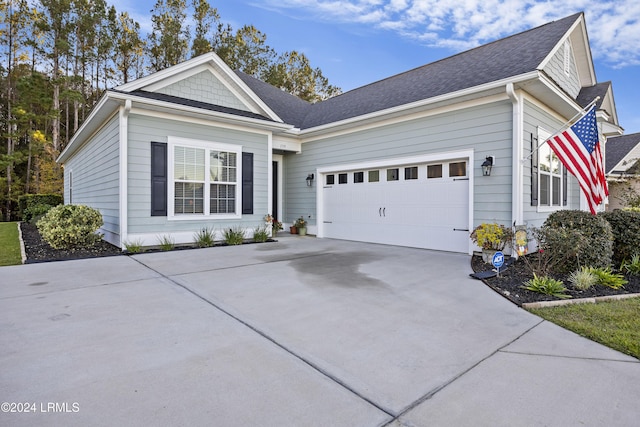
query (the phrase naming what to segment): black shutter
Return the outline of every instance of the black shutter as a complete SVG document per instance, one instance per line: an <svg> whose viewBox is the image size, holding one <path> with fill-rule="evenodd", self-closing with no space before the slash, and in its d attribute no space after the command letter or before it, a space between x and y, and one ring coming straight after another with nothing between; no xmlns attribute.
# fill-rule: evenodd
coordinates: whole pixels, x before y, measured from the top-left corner
<svg viewBox="0 0 640 427"><path fill-rule="evenodd" d="M253 214L253 153L242 152L242 214Z"/></svg>
<svg viewBox="0 0 640 427"><path fill-rule="evenodd" d="M568 179L567 168L563 166L561 166L562 168L563 192L563 200L562 204L563 206L567 206L568 202Z"/></svg>
<svg viewBox="0 0 640 427"><path fill-rule="evenodd" d="M167 143L151 142L151 216L167 216L167 172L168 168L167 161Z"/></svg>
<svg viewBox="0 0 640 427"><path fill-rule="evenodd" d="M531 206L538 206L538 153L537 138L534 139L533 133L530 134L531 144Z"/></svg>

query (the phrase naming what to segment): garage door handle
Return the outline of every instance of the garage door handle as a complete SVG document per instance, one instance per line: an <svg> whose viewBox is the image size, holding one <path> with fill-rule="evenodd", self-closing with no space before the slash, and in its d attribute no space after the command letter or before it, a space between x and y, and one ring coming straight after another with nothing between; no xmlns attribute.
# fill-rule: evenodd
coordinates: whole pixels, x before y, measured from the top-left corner
<svg viewBox="0 0 640 427"><path fill-rule="evenodd" d="M469 178L454 178L453 181L469 181Z"/></svg>
<svg viewBox="0 0 640 427"><path fill-rule="evenodd" d="M386 208L387 207L383 208L383 216L386 217Z"/></svg>
<svg viewBox="0 0 640 427"><path fill-rule="evenodd" d="M379 208L379 216L381 217L382 216L381 212L382 208Z"/></svg>
<svg viewBox="0 0 640 427"><path fill-rule="evenodd" d="M468 229L462 229L454 228L453 231L463 231L467 232L470 230Z"/></svg>

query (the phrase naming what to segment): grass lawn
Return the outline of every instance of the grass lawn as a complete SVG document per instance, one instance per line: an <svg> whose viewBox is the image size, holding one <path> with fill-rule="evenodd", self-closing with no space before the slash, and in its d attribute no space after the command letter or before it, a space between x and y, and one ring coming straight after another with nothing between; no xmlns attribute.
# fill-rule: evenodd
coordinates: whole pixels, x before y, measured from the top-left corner
<svg viewBox="0 0 640 427"><path fill-rule="evenodd" d="M530 309L531 312L547 320L557 324L578 334L624 353L640 359L640 297L622 300L605 302L593 304L574 304L562 306L536 309Z"/></svg>
<svg viewBox="0 0 640 427"><path fill-rule="evenodd" d="M22 263L17 222L0 222L0 266L14 265L18 265Z"/></svg>

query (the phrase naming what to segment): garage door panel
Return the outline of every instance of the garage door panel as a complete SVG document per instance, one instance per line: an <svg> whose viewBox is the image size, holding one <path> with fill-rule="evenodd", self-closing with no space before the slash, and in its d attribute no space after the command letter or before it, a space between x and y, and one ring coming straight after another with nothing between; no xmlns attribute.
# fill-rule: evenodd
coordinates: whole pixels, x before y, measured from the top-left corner
<svg viewBox="0 0 640 427"><path fill-rule="evenodd" d="M381 181L372 183L351 183L334 185L324 189L324 236L335 238L467 253L469 246L468 232L455 230L467 230L469 222L469 181L463 178L450 178L426 179L427 166L419 165L418 179L405 180L402 166L398 181L386 181L386 173L382 169L380 175Z"/></svg>

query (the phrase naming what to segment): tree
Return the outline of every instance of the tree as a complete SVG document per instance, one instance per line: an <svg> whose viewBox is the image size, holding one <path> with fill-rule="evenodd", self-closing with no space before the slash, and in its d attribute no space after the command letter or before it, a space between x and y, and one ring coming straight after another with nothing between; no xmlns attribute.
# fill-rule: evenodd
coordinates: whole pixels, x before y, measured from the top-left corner
<svg viewBox="0 0 640 427"><path fill-rule="evenodd" d="M211 7L207 0L192 0L192 4L194 9L194 13L193 17L195 24L195 32L192 44L192 55L195 57L213 51L212 41L215 43L216 37L211 35L211 31L215 30L219 33L222 27L217 9Z"/></svg>
<svg viewBox="0 0 640 427"><path fill-rule="evenodd" d="M277 61L268 68L261 77L266 82L310 102L316 102L340 94L341 92L340 88L330 85L327 78L323 76L322 71L318 68L313 69L310 65L308 58L302 53L295 51L283 53Z"/></svg>
<svg viewBox="0 0 640 427"><path fill-rule="evenodd" d="M141 76L142 72L141 65L143 60L144 50L144 43L140 35L140 25L131 18L127 12L123 12L118 15L117 25L114 37L116 41L114 56L115 67L120 76L119 80L123 83L127 83L131 77L137 78ZM131 76L131 71L135 72Z"/></svg>
<svg viewBox="0 0 640 427"><path fill-rule="evenodd" d="M216 48L216 52L227 65L234 69L239 70L255 77L259 77L268 70L276 55L275 51L265 43L267 36L253 26L249 25L241 28L233 34L230 27L227 27L220 36L220 42Z"/></svg>
<svg viewBox="0 0 640 427"><path fill-rule="evenodd" d="M159 71L186 60L188 51L189 35L189 27L185 24L186 18L186 4L185 0L157 0L152 13L153 31L148 37L148 48L151 71Z"/></svg>

